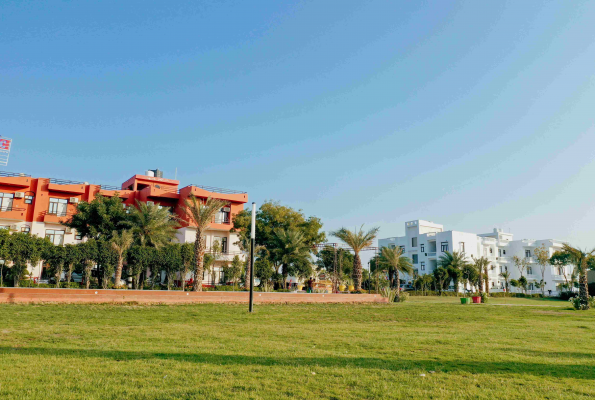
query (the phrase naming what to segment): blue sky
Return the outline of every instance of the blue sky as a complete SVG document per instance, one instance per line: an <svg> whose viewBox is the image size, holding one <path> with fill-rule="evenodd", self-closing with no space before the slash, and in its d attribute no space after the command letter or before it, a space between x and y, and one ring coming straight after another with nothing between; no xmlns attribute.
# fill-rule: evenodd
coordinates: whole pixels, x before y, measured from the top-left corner
<svg viewBox="0 0 595 400"><path fill-rule="evenodd" d="M160 168L171 178L176 168L183 185L191 183L247 190L252 201L276 200L322 218L327 230L348 226L381 226L381 237L402 235L404 221L421 218L445 224L447 229L487 233L496 226L514 232L517 238L559 238L583 246L595 246L595 23L595 1L530 1L345 1L104 1L88 2L57 1L4 1L0 3L0 134L15 139L8 171L115 185L148 168Z"/></svg>

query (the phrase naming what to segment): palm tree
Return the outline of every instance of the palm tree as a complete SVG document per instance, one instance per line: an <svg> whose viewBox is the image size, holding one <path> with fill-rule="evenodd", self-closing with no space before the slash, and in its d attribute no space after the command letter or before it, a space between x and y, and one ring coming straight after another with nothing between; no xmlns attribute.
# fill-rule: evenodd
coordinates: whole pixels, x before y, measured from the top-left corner
<svg viewBox="0 0 595 400"><path fill-rule="evenodd" d="M116 253L118 258L118 262L116 270L115 275L114 283L116 287L120 285L120 281L121 279L125 254L128 250L132 244L134 239L133 234L131 230L125 230L118 234L115 230L112 236L111 243L112 248Z"/></svg>
<svg viewBox="0 0 595 400"><path fill-rule="evenodd" d="M465 266L469 265L464 252L457 252L455 251L451 253L447 251L444 255L440 256L438 262L438 266L446 268L448 272L450 277L453 281L455 292L458 296L459 291L458 288L460 279L462 275L462 271Z"/></svg>
<svg viewBox="0 0 595 400"><path fill-rule="evenodd" d="M595 249L588 251L573 247L565 243L562 251L569 255L570 260L577 268L579 276L579 291L580 307L582 310L586 310L590 308L589 303L588 287L587 272L589 265L595 257Z"/></svg>
<svg viewBox="0 0 595 400"><path fill-rule="evenodd" d="M485 257L476 258L472 256L473 263L478 273L478 291L481 297L483 290L484 277L485 277L486 287L486 293L490 289L488 288L489 284L487 273L487 269L489 264L489 260Z"/></svg>
<svg viewBox="0 0 595 400"><path fill-rule="evenodd" d="M400 295L400 272L412 274L413 270L412 265L412 261L407 257L403 255L403 249L400 247L395 247L391 248L387 247L382 247L379 263L387 267L392 282L392 276L394 272L398 290L397 295L397 302Z"/></svg>
<svg viewBox="0 0 595 400"><path fill-rule="evenodd" d="M506 292L509 292L509 288L510 274L508 271L506 271L499 274L499 276L505 280L505 288Z"/></svg>
<svg viewBox="0 0 595 400"><path fill-rule="evenodd" d="M306 239L300 230L293 228L286 228L288 229L279 228L273 230L277 240L277 248L274 250L281 265L281 273L283 277L283 284L285 288L287 284L287 278L291 269L296 266L310 264L310 247L306 244Z"/></svg>
<svg viewBox="0 0 595 400"><path fill-rule="evenodd" d="M403 255L403 248L399 247L383 247L380 253L380 259L378 260L380 264L386 266L392 284L392 276L395 275L395 279L397 282L397 288L401 289L401 282L400 273L403 272L409 274L413 274L413 265L410 258ZM397 292L397 301L399 297L399 292Z"/></svg>
<svg viewBox="0 0 595 400"><path fill-rule="evenodd" d="M132 209L130 216L133 225L132 230L134 235L138 240L140 245L150 247L159 248L168 243L175 237L176 229L179 225L167 208L159 208L158 205L141 202L136 200L137 207Z"/></svg>
<svg viewBox="0 0 595 400"><path fill-rule="evenodd" d="M204 259L206 248L205 234L217 212L227 204L226 202L218 199L208 198L204 201L197 199L192 193L189 198L184 200L185 205L187 209L187 213L196 226L196 232L194 248L195 258L195 279L193 285L193 291L202 291Z"/></svg>
<svg viewBox="0 0 595 400"><path fill-rule="evenodd" d="M441 295L444 288L444 285L448 279L449 275L447 269L443 267L439 267L435 269L433 273L436 284L437 289Z"/></svg>
<svg viewBox="0 0 595 400"><path fill-rule="evenodd" d="M355 290L361 290L362 276L362 268L361 259L359 254L361 250L372 245L380 229L377 227L372 228L366 232L363 231L363 224L360 228L353 231L343 228L331 233L331 235L336 237L348 245L354 252L353 278Z"/></svg>

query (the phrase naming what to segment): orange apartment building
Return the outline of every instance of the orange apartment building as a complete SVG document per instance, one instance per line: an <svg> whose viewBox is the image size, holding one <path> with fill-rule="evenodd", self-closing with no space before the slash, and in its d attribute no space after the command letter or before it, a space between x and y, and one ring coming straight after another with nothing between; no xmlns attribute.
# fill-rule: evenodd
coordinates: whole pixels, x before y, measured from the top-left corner
<svg viewBox="0 0 595 400"><path fill-rule="evenodd" d="M100 185L49 178L35 178L25 174L0 171L0 229L25 232L42 237L47 237L55 244L79 243L83 239L74 231L61 224L69 219L76 211L77 204L82 201L90 202L99 194L110 197L118 194L127 206L133 206L137 201L150 202L169 209L181 218L181 226L178 230L177 239L180 243L187 242L194 242L195 229L183 211L184 200L192 194L199 198L211 197L227 201L228 205L220 210L207 233L207 251L217 241L221 244L222 252L219 263L232 260L235 255L244 257L236 243L238 239L237 234L232 233L232 216L241 211L248 200L247 192L195 185L188 185L179 189L179 181L163 178L159 170L147 171L145 175L134 175L119 187L104 185ZM32 266L31 278L40 278L44 268L40 265ZM209 282L214 277L204 276ZM220 264L217 269L220 276L221 270ZM216 275L215 282L220 278Z"/></svg>

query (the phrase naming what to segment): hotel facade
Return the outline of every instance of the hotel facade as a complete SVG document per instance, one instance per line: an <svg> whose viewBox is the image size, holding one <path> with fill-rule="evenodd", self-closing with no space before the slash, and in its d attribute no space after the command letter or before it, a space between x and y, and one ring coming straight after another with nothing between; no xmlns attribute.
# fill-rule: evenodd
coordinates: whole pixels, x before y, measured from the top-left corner
<svg viewBox="0 0 595 400"><path fill-rule="evenodd" d="M445 231L442 225L422 220L405 222L405 236L379 239L378 243L379 247L392 247L399 246L404 250L404 254L412 260L414 269L419 275L432 274L438 266L438 259L447 252L464 252L471 263L471 256L476 258L485 257L490 261L488 272L490 291L497 292L503 291L506 283L499 273L509 272L511 280L521 278L521 273L513 261L513 257L525 258L529 264L523 274L529 282L528 288L529 292L538 293L542 292L537 285L542 278L546 283L545 287L546 293L558 294L560 284L566 283L570 279L573 269L572 265L561 267L547 266L543 278L541 274L541 269L534 256L535 249L544 246L551 256L554 252L562 249L564 242L552 239L535 240L529 239L513 240L513 234L504 232L499 229L494 229L492 233L479 234L455 231L451 230ZM402 279L411 280L411 275Z"/></svg>
<svg viewBox="0 0 595 400"><path fill-rule="evenodd" d="M218 282L221 275L221 264L232 260L235 255L244 256L237 245L238 235L231 232L233 216L241 211L248 200L247 193L239 191L196 185L189 185L179 188L179 180L165 179L160 170L151 170L142 175L135 175L119 186L100 185L50 178L35 178L25 174L0 171L0 228L16 232L24 232L47 238L56 245L75 244L84 240L75 230L65 227L62 223L70 219L76 211L78 203L83 201L90 202L99 194L108 197L117 195L123 199L124 207L133 207L137 201L155 204L161 207L166 207L180 218L180 226L177 230L176 240L181 243L194 242L195 238L196 228L184 211L184 202L191 194L202 199L210 197L224 200L228 204L220 210L212 222L206 236L207 252L211 249L216 241L220 244L221 253L215 265L215 277L205 274L205 280ZM40 263L30 267L30 278L41 279L44 266Z"/></svg>

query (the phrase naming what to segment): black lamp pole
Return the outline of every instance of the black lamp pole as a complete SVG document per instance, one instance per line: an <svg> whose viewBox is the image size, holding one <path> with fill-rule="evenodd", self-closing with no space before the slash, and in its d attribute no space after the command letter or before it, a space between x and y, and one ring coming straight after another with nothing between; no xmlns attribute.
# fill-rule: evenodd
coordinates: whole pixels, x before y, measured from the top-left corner
<svg viewBox="0 0 595 400"><path fill-rule="evenodd" d="M249 312L252 313L253 311L254 282L254 258L255 236L255 204L253 201L252 206L252 212L251 235L251 240L250 263L250 285L249 306Z"/></svg>

